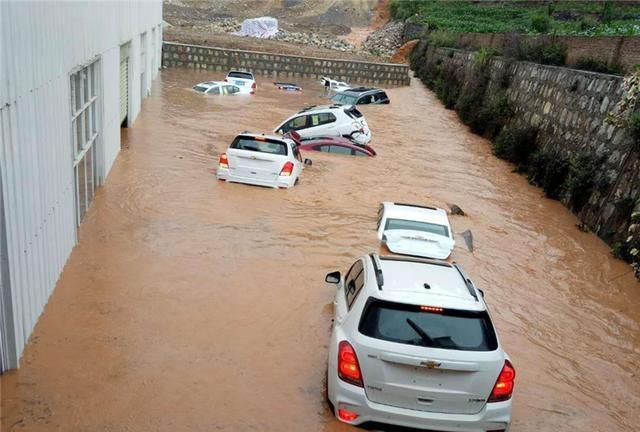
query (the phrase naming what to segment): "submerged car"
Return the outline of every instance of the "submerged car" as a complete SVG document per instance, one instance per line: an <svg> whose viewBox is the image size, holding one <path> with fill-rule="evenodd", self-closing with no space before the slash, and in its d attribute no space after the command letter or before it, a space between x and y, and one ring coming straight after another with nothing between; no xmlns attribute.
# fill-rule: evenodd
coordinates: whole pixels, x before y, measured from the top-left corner
<svg viewBox="0 0 640 432"><path fill-rule="evenodd" d="M301 140L300 143L299 149L303 151L318 151L328 153L357 156L365 156L372 157L376 155L376 153L373 148L368 145L359 145L347 138L341 137L315 137Z"/></svg>
<svg viewBox="0 0 640 432"><path fill-rule="evenodd" d="M401 203L383 202L378 210L378 223L377 236L392 253L439 259L447 259L455 246L453 235L446 211L440 208Z"/></svg>
<svg viewBox="0 0 640 432"><path fill-rule="evenodd" d="M372 254L358 259L343 277L340 272L328 273L324 281L337 285L333 325L329 344L327 386L327 396L334 414L340 421L355 425L372 422L436 431L489 432L508 431L511 422L512 398L516 373L512 364L501 346L482 294L458 265L440 261L405 257L382 257Z"/></svg>
<svg viewBox="0 0 640 432"><path fill-rule="evenodd" d="M226 82L216 81L207 81L198 84L192 87L193 90L199 93L210 95L233 95L237 94L241 92L239 87Z"/></svg>
<svg viewBox="0 0 640 432"><path fill-rule="evenodd" d="M289 188L297 184L304 164L296 143L291 139L260 134L242 133L235 138L225 153L220 154L216 175L219 180L276 188ZM310 164L310 160L305 162Z"/></svg>
<svg viewBox="0 0 640 432"><path fill-rule="evenodd" d="M273 130L274 133L283 134L292 130L297 132L303 138L309 138L323 136L347 136L355 142L359 144L368 144L371 140L371 132L368 127L366 120L362 113L353 106L333 105L325 106L310 106L289 117Z"/></svg>
<svg viewBox="0 0 640 432"><path fill-rule="evenodd" d="M357 87L355 88L350 88L335 94L331 99L335 103L351 105L376 104L389 104L390 101L385 91L379 88Z"/></svg>
<svg viewBox="0 0 640 432"><path fill-rule="evenodd" d="M252 73L251 72L236 70L232 70L228 72L228 73L224 81L240 87L240 92L246 94L254 94L257 89L257 83Z"/></svg>
<svg viewBox="0 0 640 432"><path fill-rule="evenodd" d="M351 88L352 86L345 82L334 80L328 77L322 77L321 82L325 87L329 87L330 91L336 92L340 92Z"/></svg>

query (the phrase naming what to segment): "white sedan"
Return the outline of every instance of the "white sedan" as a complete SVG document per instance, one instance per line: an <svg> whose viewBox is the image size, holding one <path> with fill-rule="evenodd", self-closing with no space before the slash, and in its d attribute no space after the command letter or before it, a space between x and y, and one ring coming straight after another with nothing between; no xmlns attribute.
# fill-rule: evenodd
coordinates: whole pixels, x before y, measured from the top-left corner
<svg viewBox="0 0 640 432"><path fill-rule="evenodd" d="M228 84L227 82L215 81L206 81L193 86L193 90L199 93L209 95L234 95L240 93L241 91L239 87L234 85Z"/></svg>
<svg viewBox="0 0 640 432"><path fill-rule="evenodd" d="M439 259L447 259L455 246L452 230L445 210L433 207L389 202L383 202L378 213L378 227L377 236L387 247L393 253Z"/></svg>
<svg viewBox="0 0 640 432"><path fill-rule="evenodd" d="M242 133L236 137L225 153L220 154L217 172L217 178L224 181L276 188L289 188L297 184L305 163L310 164L308 160L303 161L295 142L288 138L258 134Z"/></svg>

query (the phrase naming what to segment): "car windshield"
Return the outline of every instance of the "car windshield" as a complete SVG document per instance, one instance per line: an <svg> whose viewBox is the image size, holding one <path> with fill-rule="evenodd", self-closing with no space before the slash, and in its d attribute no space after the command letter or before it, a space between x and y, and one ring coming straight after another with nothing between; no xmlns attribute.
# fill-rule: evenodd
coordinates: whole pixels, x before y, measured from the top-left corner
<svg viewBox="0 0 640 432"><path fill-rule="evenodd" d="M397 219L387 219L384 230L411 230L431 233L447 237L449 237L449 232L448 227L443 225L409 220Z"/></svg>
<svg viewBox="0 0 640 432"><path fill-rule="evenodd" d="M231 78L238 78L242 79L253 80L254 78L252 74L247 72L231 71L233 72L229 72L228 77Z"/></svg>
<svg viewBox="0 0 640 432"><path fill-rule="evenodd" d="M287 145L283 142L270 139L261 139L257 140L252 137L246 137L242 136L235 139L229 148L265 153L277 155L287 155Z"/></svg>
<svg viewBox="0 0 640 432"><path fill-rule="evenodd" d="M410 345L416 345L434 348L473 351L492 351L497 349L497 339L488 315L485 311L468 311L411 305L375 300L370 300L359 324L360 333L373 338Z"/></svg>
<svg viewBox="0 0 640 432"><path fill-rule="evenodd" d="M198 92L203 93L207 91L209 87L202 86L198 85L197 85L193 87L193 91L194 90Z"/></svg>
<svg viewBox="0 0 640 432"><path fill-rule="evenodd" d="M355 103L357 99L357 97L348 94L342 93L338 93L332 97L332 100L337 103L342 104L346 104L350 105Z"/></svg>

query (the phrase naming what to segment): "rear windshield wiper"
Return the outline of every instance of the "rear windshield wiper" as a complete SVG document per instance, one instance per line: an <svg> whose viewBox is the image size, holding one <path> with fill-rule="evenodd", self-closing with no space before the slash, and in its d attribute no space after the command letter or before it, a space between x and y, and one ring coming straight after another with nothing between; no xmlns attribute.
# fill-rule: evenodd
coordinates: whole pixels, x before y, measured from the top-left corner
<svg viewBox="0 0 640 432"><path fill-rule="evenodd" d="M419 326L412 320L409 318L407 318L406 321L428 346L434 346L435 344L434 340Z"/></svg>

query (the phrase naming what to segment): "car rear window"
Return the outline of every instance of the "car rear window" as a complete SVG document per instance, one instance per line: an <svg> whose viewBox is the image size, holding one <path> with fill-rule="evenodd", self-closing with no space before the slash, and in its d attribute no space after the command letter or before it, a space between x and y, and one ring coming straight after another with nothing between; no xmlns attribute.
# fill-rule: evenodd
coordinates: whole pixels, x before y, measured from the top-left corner
<svg viewBox="0 0 640 432"><path fill-rule="evenodd" d="M197 85L193 87L193 91L194 90L198 92L203 93L207 91L208 89L208 87L206 87Z"/></svg>
<svg viewBox="0 0 640 432"><path fill-rule="evenodd" d="M269 139L260 140L253 137L240 136L235 139L229 148L238 149L278 155L287 155L287 146L285 142Z"/></svg>
<svg viewBox="0 0 640 432"><path fill-rule="evenodd" d="M362 117L363 116L361 112L354 106L351 106L353 107L344 110L349 116L355 119L358 119Z"/></svg>
<svg viewBox="0 0 640 432"><path fill-rule="evenodd" d="M449 232L448 227L443 225L424 222L415 221L399 219L387 219L385 227L385 230L410 230L426 232L448 237L449 237Z"/></svg>
<svg viewBox="0 0 640 432"><path fill-rule="evenodd" d="M244 79L253 80L254 78L252 74L247 72L233 71L228 73L228 77Z"/></svg>
<svg viewBox="0 0 640 432"><path fill-rule="evenodd" d="M332 100L337 103L342 104L350 105L355 104L356 100L357 102L357 97L350 95L342 93L338 93L332 97Z"/></svg>
<svg viewBox="0 0 640 432"><path fill-rule="evenodd" d="M360 322L359 329L360 333L373 338L410 345L415 345L443 349L471 351L493 351L497 349L497 339L489 317L486 311L476 312L411 305L370 299Z"/></svg>

